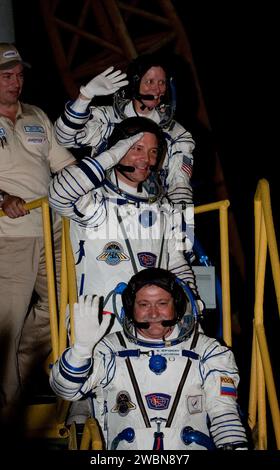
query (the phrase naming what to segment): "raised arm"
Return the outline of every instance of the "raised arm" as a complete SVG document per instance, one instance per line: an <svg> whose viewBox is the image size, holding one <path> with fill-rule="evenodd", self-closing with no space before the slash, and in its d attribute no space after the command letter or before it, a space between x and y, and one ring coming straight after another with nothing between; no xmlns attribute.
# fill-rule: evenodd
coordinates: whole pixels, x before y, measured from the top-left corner
<svg viewBox="0 0 280 470"><path fill-rule="evenodd" d="M69 166L56 174L52 180L49 187L49 201L51 206L59 213L76 221L81 225L94 226L96 220L105 217L105 215L101 215L100 211L103 211L104 198L100 192L91 193L104 185L105 173L106 170L116 165L134 143L144 134L140 133L132 137L118 141L110 150L102 153L95 158L87 157L82 160L76 165Z"/></svg>
<svg viewBox="0 0 280 470"><path fill-rule="evenodd" d="M110 107L90 107L91 100L96 96L101 96L113 94L121 87L125 86L128 82L126 79L126 74L118 70L114 70L114 67L110 67L103 72L92 79L86 85L81 87L79 97L73 102L68 102L65 107L64 113L58 118L55 124L56 137L58 142L65 147L78 147L88 145L98 149L102 142L109 136L111 131L112 117L110 111Z"/></svg>
<svg viewBox="0 0 280 470"><path fill-rule="evenodd" d="M53 366L50 376L50 384L55 393L62 398L73 401L77 400L93 389L98 383L103 374L102 364L96 360L93 361L93 351L96 345L106 333L110 323L111 315L103 315L99 324L99 297L95 296L80 296L78 303L74 303L74 335L75 339L72 347L65 350L61 357Z"/></svg>

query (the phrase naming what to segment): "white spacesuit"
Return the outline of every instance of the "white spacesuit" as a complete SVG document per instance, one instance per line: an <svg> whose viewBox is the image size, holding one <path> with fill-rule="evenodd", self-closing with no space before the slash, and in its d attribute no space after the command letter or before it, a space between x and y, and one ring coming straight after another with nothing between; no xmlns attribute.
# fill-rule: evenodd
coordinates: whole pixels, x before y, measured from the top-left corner
<svg viewBox="0 0 280 470"><path fill-rule="evenodd" d="M142 185L141 192L116 179L114 170L104 171L116 165L132 144L132 136L115 150L111 149L94 158L86 157L77 164L67 168L54 176L49 189L49 200L52 207L62 215L71 218L70 233L76 268L78 295L90 294L94 293L104 297L104 309L116 313L120 311L121 282L127 282L133 274L147 267L162 267L172 271L191 286L198 295L193 272L184 256L184 250L191 250L193 242L193 206L189 206L182 211L163 199L158 185ZM131 118L121 123L133 121L148 122L148 126L152 125L157 127L153 122L144 118ZM114 328L122 329L116 322Z"/></svg>
<svg viewBox="0 0 280 470"><path fill-rule="evenodd" d="M198 312L190 290L187 290L188 299L192 306L192 312L184 315L178 312L178 308L185 310L184 292L180 284L174 284L173 275L163 270L151 268L140 272L132 278L122 296L125 313L123 332L113 333L98 341L104 333L106 325L93 341L97 341L92 359L86 352L85 347L67 349L53 367L50 382L54 391L63 398L74 401L94 393L97 397L97 413L107 445L107 449L143 450L148 449L160 450L232 448L247 448L246 434L239 415L236 399L239 380L238 370L232 352L213 338L209 338L199 331L197 326ZM134 322L132 307L136 293L144 284L154 284L172 293L177 314L174 329L168 338L148 340L140 335ZM75 322L89 326L85 314L91 319L89 301L81 302L77 308Z"/></svg>
<svg viewBox="0 0 280 470"><path fill-rule="evenodd" d="M58 118L55 124L56 137L59 143L65 147L76 148L87 146L91 147L91 156L107 148L106 144L115 124L128 117L144 116L153 120L162 127L167 144L167 152L161 170L161 177L164 187L173 203L182 202L189 204L193 203L191 181L193 162L193 152L195 145L192 135L181 126L174 118L176 103L173 79L166 64L155 56L147 54L139 57L133 61L128 69L128 74L129 87L114 92L114 106L89 106L90 99L95 96L113 93L118 87L128 82L123 80L126 76L125 74L117 75L117 71L112 72L112 67L96 77L85 87L81 88L82 92L89 97L89 102L78 99L74 102L68 102L65 107L64 113ZM161 66L166 73L167 90L161 101L160 105L154 108L145 109L145 113L136 112L133 102L135 99L139 100L139 83L144 74L153 66Z"/></svg>

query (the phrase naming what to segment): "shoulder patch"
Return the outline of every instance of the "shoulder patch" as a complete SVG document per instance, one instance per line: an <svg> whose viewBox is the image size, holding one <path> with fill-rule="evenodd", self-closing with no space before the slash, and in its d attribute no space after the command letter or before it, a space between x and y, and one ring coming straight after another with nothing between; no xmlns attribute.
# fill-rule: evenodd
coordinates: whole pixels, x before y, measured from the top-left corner
<svg viewBox="0 0 280 470"><path fill-rule="evenodd" d="M221 376L220 379L220 395L226 396L230 396L237 397L237 391L234 382L232 378L227 376Z"/></svg>
<svg viewBox="0 0 280 470"><path fill-rule="evenodd" d="M24 131L27 133L45 133L45 131L43 127L38 125L25 125L24 127Z"/></svg>

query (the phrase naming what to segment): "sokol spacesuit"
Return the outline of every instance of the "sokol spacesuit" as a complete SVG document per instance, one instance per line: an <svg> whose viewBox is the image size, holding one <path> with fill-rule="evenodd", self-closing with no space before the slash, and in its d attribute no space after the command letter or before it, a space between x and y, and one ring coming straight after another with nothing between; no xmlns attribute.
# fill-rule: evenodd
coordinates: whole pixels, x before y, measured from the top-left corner
<svg viewBox="0 0 280 470"><path fill-rule="evenodd" d="M64 112L55 123L56 136L59 143L64 146L74 148L91 147L92 156L105 149L107 141L116 123L128 117L143 116L153 120L162 128L167 144L167 152L162 165L161 174L163 185L173 203L182 202L192 205L192 187L190 182L193 164L193 151L195 144L191 134L182 127L174 118L176 106L176 96L174 80L165 59L156 54L145 54L133 60L128 67L126 81L126 74L111 67L92 79L88 84L80 89L83 99L79 96L75 102L67 102ZM96 96L110 95L114 92L114 99L113 106L90 106L90 101Z"/></svg>
<svg viewBox="0 0 280 470"><path fill-rule="evenodd" d="M97 395L97 413L105 438L107 449L144 450L211 449L216 448L247 449L246 433L240 419L236 400L239 377L237 367L232 352L213 338L209 338L198 330L198 310L190 289L186 288L171 272L157 268L148 268L133 276L122 295L124 314L123 331L103 337L110 320L108 315L103 315L103 322L99 325L96 312L99 306L98 298L80 298L79 303L74 305L74 317L76 342L72 348L67 349L53 367L50 380L51 385L56 394L65 399L74 401L93 393Z"/></svg>
<svg viewBox="0 0 280 470"><path fill-rule="evenodd" d="M119 179L114 168L124 168L128 179L135 169L118 163L139 137L134 135L142 132L156 135L159 144L156 167L164 155L165 142L159 127L150 119L137 117L124 120L116 127L110 138L110 143L113 147L94 158L86 157L77 164L62 171L54 176L49 189L49 204L62 215L71 218L70 233L75 260L78 288L78 295L95 294L104 297L105 309L116 314L120 311L121 301L119 293L121 292L121 282L128 282L131 276L140 270L149 267L162 267L170 270L190 285L196 295L198 295L193 272L184 255L184 250L191 250L193 241L193 206L189 206L182 211L164 199L156 179L148 184L143 183L136 188L130 186ZM121 325L115 323L114 328L121 329ZM147 164L140 162L137 166ZM157 172L151 171L154 176Z"/></svg>

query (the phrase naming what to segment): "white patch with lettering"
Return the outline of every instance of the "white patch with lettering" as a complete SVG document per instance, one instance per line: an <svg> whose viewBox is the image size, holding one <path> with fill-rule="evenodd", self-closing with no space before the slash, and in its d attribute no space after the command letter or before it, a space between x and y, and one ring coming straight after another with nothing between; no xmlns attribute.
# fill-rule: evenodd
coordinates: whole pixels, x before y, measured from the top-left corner
<svg viewBox="0 0 280 470"><path fill-rule="evenodd" d="M28 138L27 141L28 143L33 144L40 144L44 143L46 139L42 137L43 138Z"/></svg>
<svg viewBox="0 0 280 470"><path fill-rule="evenodd" d="M24 131L27 133L45 133L44 128L42 126L36 125L25 125L24 127Z"/></svg>

